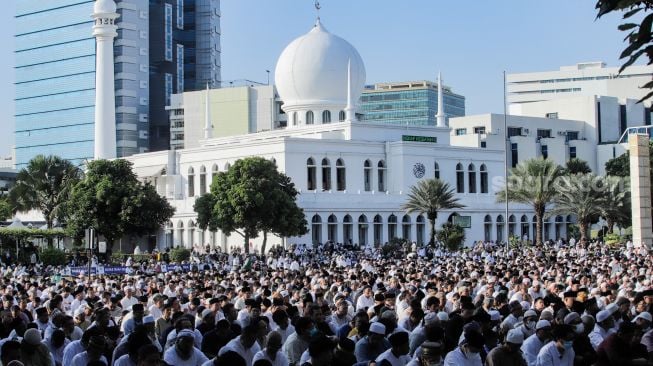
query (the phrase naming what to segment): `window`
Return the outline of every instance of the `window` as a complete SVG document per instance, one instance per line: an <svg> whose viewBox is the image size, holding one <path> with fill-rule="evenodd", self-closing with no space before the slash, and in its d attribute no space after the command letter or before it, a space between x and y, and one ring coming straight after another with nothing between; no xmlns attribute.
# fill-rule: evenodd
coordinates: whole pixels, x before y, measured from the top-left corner
<svg viewBox="0 0 653 366"><path fill-rule="evenodd" d="M191 166L188 171L188 197L193 197L195 196L194 177L194 170Z"/></svg>
<svg viewBox="0 0 653 366"><path fill-rule="evenodd" d="M293 112L292 117L292 125L295 126L297 125L297 112Z"/></svg>
<svg viewBox="0 0 653 366"><path fill-rule="evenodd" d="M522 128L518 127L508 127L507 131L508 133L508 137L517 136L521 136L522 134Z"/></svg>
<svg viewBox="0 0 653 366"><path fill-rule="evenodd" d="M542 145L541 148L541 156L545 159L549 158L548 157L548 145Z"/></svg>
<svg viewBox="0 0 653 366"><path fill-rule="evenodd" d="M480 147L482 148L486 148L487 146L487 142L485 141L481 141L480 143Z"/></svg>
<svg viewBox="0 0 653 366"><path fill-rule="evenodd" d="M312 111L308 111L307 113L306 111L306 123L307 125L311 125L314 124L314 115Z"/></svg>
<svg viewBox="0 0 653 366"><path fill-rule="evenodd" d="M326 110L322 112L322 123L330 123L331 121L331 115L330 111Z"/></svg>
<svg viewBox="0 0 653 366"><path fill-rule="evenodd" d="M339 121L341 122L345 121L346 117L346 116L345 112L341 110L339 113Z"/></svg>
<svg viewBox="0 0 653 366"><path fill-rule="evenodd" d="M580 139L579 138L579 132L577 131L566 131L566 141L571 141ZM622 132L623 134L623 131Z"/></svg>
<svg viewBox="0 0 653 366"><path fill-rule="evenodd" d="M332 214L328 217L327 228L327 240L334 243L336 242L338 234L337 235L338 223L336 216Z"/></svg>
<svg viewBox="0 0 653 366"><path fill-rule="evenodd" d="M184 46L181 44L177 44L177 62L176 66L177 72L177 93L184 93Z"/></svg>
<svg viewBox="0 0 653 366"><path fill-rule="evenodd" d="M165 90L166 106L169 106L171 103L171 95L173 92L173 75L169 73L165 73Z"/></svg>
<svg viewBox="0 0 653 366"><path fill-rule="evenodd" d="M556 112L552 112L550 113L546 113L545 116L546 118L553 119L557 119L558 117L558 113Z"/></svg>
<svg viewBox="0 0 653 366"><path fill-rule="evenodd" d="M212 169L211 181L213 181L217 175L219 170L217 164L213 164Z"/></svg>
<svg viewBox="0 0 653 366"><path fill-rule="evenodd" d="M200 178L199 176L200 182L200 195L202 195L206 193L207 184L206 181L206 168L203 166L201 166L200 169Z"/></svg>
<svg viewBox="0 0 653 366"><path fill-rule="evenodd" d="M569 158L571 159L575 159L577 157L576 152L576 148L577 147L571 146L569 148Z"/></svg>
<svg viewBox="0 0 653 366"><path fill-rule="evenodd" d="M322 189L323 191L327 191L331 190L331 170L330 163L328 159L324 158L322 161Z"/></svg>
<svg viewBox="0 0 653 366"><path fill-rule="evenodd" d="M468 169L468 182L469 188L468 192L471 193L476 193L476 174L475 167L473 164L469 164Z"/></svg>
<svg viewBox="0 0 653 366"><path fill-rule="evenodd" d="M551 138L551 130L549 129L538 129L537 132L537 137L538 139L543 138Z"/></svg>
<svg viewBox="0 0 653 366"><path fill-rule="evenodd" d="M458 163L456 166L456 181L457 193L464 193L464 173L462 164Z"/></svg>
<svg viewBox="0 0 653 366"><path fill-rule="evenodd" d="M626 105L620 105L620 134L623 134L625 131L627 127L627 112Z"/></svg>
<svg viewBox="0 0 653 366"><path fill-rule="evenodd" d="M518 144L516 143L511 143L511 167L513 167L517 166L518 162Z"/></svg>
<svg viewBox="0 0 653 366"><path fill-rule="evenodd" d="M344 161L342 159L338 159L336 163L336 179L337 187L336 187L338 191L342 191L346 190L346 173Z"/></svg>
<svg viewBox="0 0 653 366"><path fill-rule="evenodd" d="M392 240L392 239L396 238L397 230L397 217L393 214L388 217L388 240Z"/></svg>
<svg viewBox="0 0 653 366"><path fill-rule="evenodd" d="M434 178L436 179L440 179L440 173L439 166L437 162L435 162L434 165Z"/></svg>
<svg viewBox="0 0 653 366"><path fill-rule="evenodd" d="M378 191L381 192L385 192L386 190L386 186L385 182L386 178L386 167L385 163L382 159L381 161L379 161L377 166L378 168Z"/></svg>
<svg viewBox="0 0 653 366"><path fill-rule="evenodd" d="M312 233L312 238L313 244L317 244L316 245L321 243L321 233L322 221L320 216L316 214L312 217L311 221L312 225L311 229Z"/></svg>
<svg viewBox="0 0 653 366"><path fill-rule="evenodd" d="M184 0L177 0L176 24L177 29L183 29L184 27Z"/></svg>
<svg viewBox="0 0 653 366"><path fill-rule="evenodd" d="M164 25L165 29L165 61L173 61L173 44L172 21L172 4L165 3L165 21Z"/></svg>
<svg viewBox="0 0 653 366"><path fill-rule="evenodd" d="M481 126L477 127L474 127L474 134L485 134L486 132L485 126Z"/></svg>
<svg viewBox="0 0 653 366"><path fill-rule="evenodd" d="M489 193L488 180L488 175L487 168L485 164L480 165L480 186L481 184L480 191L482 193Z"/></svg>
<svg viewBox="0 0 653 366"><path fill-rule="evenodd" d="M466 128L459 128L455 129L455 135L457 136L466 135Z"/></svg>
<svg viewBox="0 0 653 366"><path fill-rule="evenodd" d="M316 190L316 167L313 158L309 158L307 161L307 189L310 190Z"/></svg>
<svg viewBox="0 0 653 366"><path fill-rule="evenodd" d="M372 177L372 169L371 162L367 159L364 163L364 190L367 191L371 191L371 187L372 185L371 181Z"/></svg>

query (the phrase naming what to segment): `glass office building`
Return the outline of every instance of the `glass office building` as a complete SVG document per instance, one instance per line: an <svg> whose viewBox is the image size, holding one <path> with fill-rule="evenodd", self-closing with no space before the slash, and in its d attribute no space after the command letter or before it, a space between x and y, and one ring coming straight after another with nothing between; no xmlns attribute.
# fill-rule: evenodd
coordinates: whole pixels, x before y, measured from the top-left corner
<svg viewBox="0 0 653 366"><path fill-rule="evenodd" d="M435 126L438 107L438 100L437 83L428 81L417 81L415 82L404 82L382 83L366 86L360 99L360 120L364 122L374 122L400 125L421 126ZM465 116L465 97L452 92L450 88L443 85L444 112L447 118Z"/></svg>
<svg viewBox="0 0 653 366"><path fill-rule="evenodd" d="M169 149L169 121L165 108L169 94L204 88L207 82L214 87L220 86L220 13L219 0L116 0L120 17L118 21L118 36L114 42L116 103L116 120L117 156L126 156L142 152ZM95 63L95 40L92 35L93 0L21 0L16 2L15 67L16 84L15 105L15 138L16 168L22 168L37 154L55 154L79 164L93 158L94 144ZM166 83L168 73L174 81L171 85Z"/></svg>

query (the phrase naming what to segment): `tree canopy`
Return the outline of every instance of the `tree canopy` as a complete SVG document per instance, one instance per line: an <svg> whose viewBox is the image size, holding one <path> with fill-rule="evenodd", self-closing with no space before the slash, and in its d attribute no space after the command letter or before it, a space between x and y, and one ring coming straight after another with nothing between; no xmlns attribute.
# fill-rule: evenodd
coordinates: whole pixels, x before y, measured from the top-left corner
<svg viewBox="0 0 653 366"><path fill-rule="evenodd" d="M12 214L11 206L9 202L4 198L0 198L0 221L3 221L8 219L11 218Z"/></svg>
<svg viewBox="0 0 653 366"><path fill-rule="evenodd" d="M236 161L227 172L218 172L211 186L210 192L197 199L194 208L198 215L198 226L202 229L208 228L213 231L219 229L228 235L235 232L244 237L245 253L249 253L249 240L258 237L259 233L263 233L264 237L263 252L265 248L267 233L272 233L283 237L304 235L308 230L303 210L297 206L296 199L298 192L288 176L278 171L275 163L259 157L253 157Z"/></svg>
<svg viewBox="0 0 653 366"><path fill-rule="evenodd" d="M174 210L167 201L156 192L154 187L140 182L132 170L132 163L121 159L111 161L105 160L98 160L89 162L85 178L73 187L69 208L69 227L79 235L85 229L91 227L96 229L98 233L104 236L110 245L116 239L124 235L144 235L155 231L172 217Z"/></svg>
<svg viewBox="0 0 653 366"><path fill-rule="evenodd" d="M19 171L16 178L16 183L9 193L9 201L14 212L21 211L38 210L43 214L48 228L52 228L55 218L63 222L66 211L66 206L70 198L72 188L81 178L82 174L81 170L69 161L56 156L48 156L38 155L29 162L27 166Z"/></svg>
<svg viewBox="0 0 653 366"><path fill-rule="evenodd" d="M580 174L587 174L592 172L587 162L581 159L576 158L572 158L566 162L565 166L563 169L563 174L573 174L571 175Z"/></svg>

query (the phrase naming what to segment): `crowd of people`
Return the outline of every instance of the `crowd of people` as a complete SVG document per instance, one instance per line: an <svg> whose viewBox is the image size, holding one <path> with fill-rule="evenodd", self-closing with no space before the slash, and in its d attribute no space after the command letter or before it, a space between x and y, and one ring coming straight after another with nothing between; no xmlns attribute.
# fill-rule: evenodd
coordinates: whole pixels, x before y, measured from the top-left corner
<svg viewBox="0 0 653 366"><path fill-rule="evenodd" d="M134 265L132 274L65 277L33 264L0 267L0 361L3 366L29 365L42 366L131 365L226 366L417 365L494 366L653 365L653 287L651 283L652 260L647 249L628 246L612 250L599 243L555 243L511 249L481 241L469 249L453 253L442 251L430 252L408 247L405 251L384 256L382 251L330 245L316 249L298 246L286 250L276 249L264 256L220 253L195 255L199 269L183 272L158 272L162 265L154 259Z"/></svg>

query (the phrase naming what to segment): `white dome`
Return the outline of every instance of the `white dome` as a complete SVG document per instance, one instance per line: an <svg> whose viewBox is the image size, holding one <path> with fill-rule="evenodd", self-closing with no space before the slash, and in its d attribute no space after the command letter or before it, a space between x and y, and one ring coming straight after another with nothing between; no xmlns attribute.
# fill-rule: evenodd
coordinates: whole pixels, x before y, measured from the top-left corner
<svg viewBox="0 0 653 366"><path fill-rule="evenodd" d="M317 113L321 109L343 110L347 104L348 64L351 60L352 95L353 103L357 103L365 83L365 68L362 60L356 49L345 40L328 32L318 20L313 30L291 42L284 50L279 57L275 72L275 83L280 96L284 103L283 108L286 112L301 110L313 110Z"/></svg>
<svg viewBox="0 0 653 366"><path fill-rule="evenodd" d="M114 1L112 0L96 0L95 4L94 5L94 13L97 14L116 13L117 9L117 7Z"/></svg>

